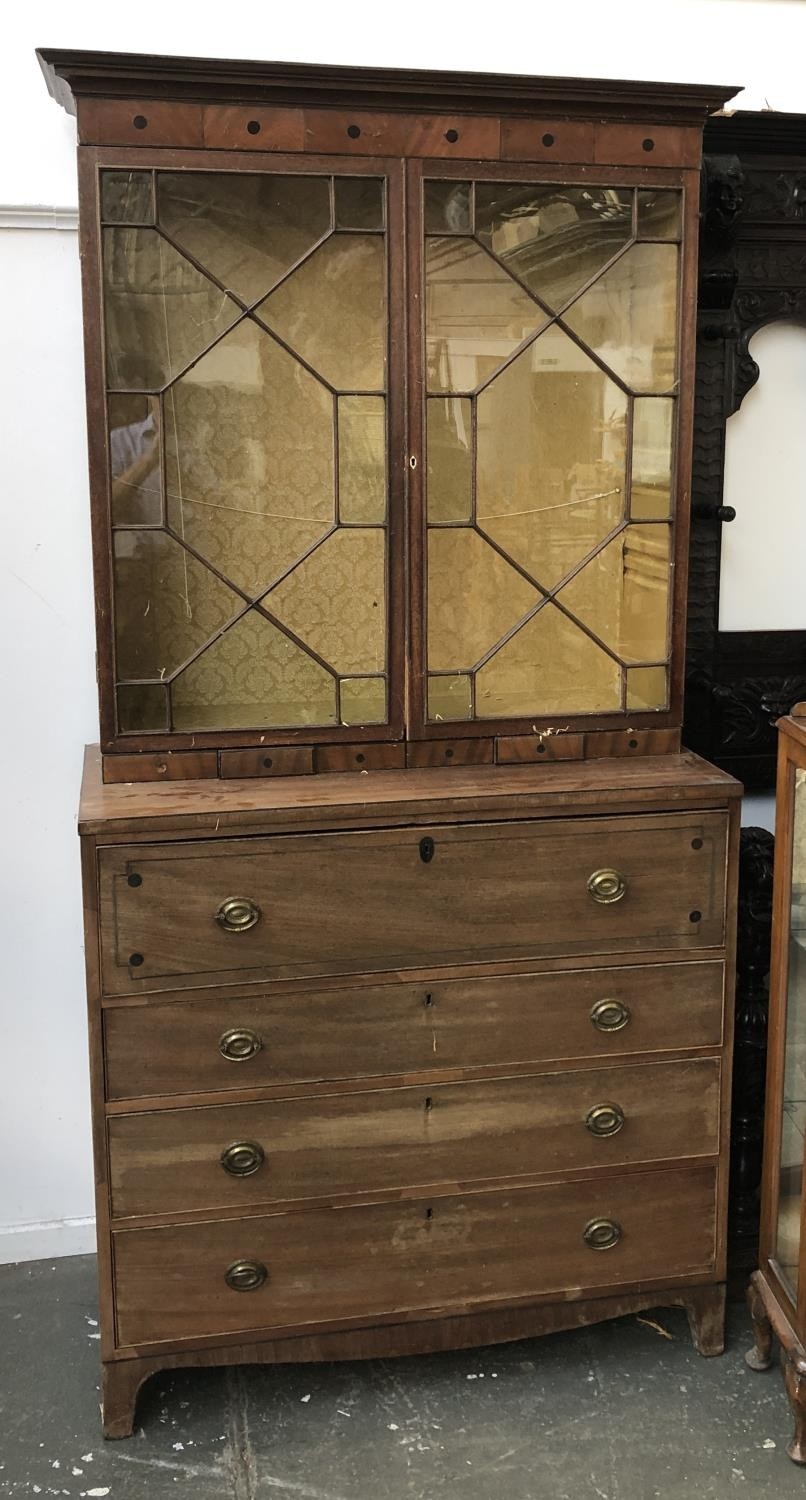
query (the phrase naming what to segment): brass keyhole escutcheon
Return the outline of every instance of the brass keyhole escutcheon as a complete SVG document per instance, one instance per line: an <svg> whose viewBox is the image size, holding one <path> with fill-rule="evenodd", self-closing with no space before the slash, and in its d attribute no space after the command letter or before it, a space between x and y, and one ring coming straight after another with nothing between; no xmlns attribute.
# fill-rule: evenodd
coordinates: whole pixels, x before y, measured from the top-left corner
<svg viewBox="0 0 806 1500"><path fill-rule="evenodd" d="M262 1040L253 1030L246 1028L233 1028L224 1033L219 1040L219 1050L224 1058L233 1061L242 1061L247 1060L256 1055L262 1048Z"/></svg>
<svg viewBox="0 0 806 1500"><path fill-rule="evenodd" d="M231 1144L221 1154L221 1164L225 1171L234 1176L243 1177L251 1175L259 1170L264 1161L264 1152L261 1146L254 1142L245 1141Z"/></svg>
<svg viewBox="0 0 806 1500"><path fill-rule="evenodd" d="M622 1128L625 1122L624 1113L617 1104L603 1103L592 1108L585 1117L585 1124L590 1133L598 1137L608 1137L617 1134Z"/></svg>
<svg viewBox="0 0 806 1500"><path fill-rule="evenodd" d="M268 1273L266 1266L260 1261L244 1259L236 1261L230 1265L225 1273L226 1284L232 1289L238 1291L250 1291L258 1289L267 1279Z"/></svg>
<svg viewBox="0 0 806 1500"><path fill-rule="evenodd" d="M616 1221L603 1217L593 1219L586 1225L583 1234L584 1241L592 1250L607 1250L618 1244L622 1237L622 1228Z"/></svg>
<svg viewBox="0 0 806 1500"><path fill-rule="evenodd" d="M250 899L241 897L230 897L222 903L215 914L215 919L226 932L241 933L253 927L260 919L262 914L260 906Z"/></svg>
<svg viewBox="0 0 806 1500"><path fill-rule="evenodd" d="M618 870L611 868L602 868L592 873L588 879L587 886L588 891L593 900L600 904L612 904L621 900L625 895L627 888L626 881Z"/></svg>
<svg viewBox="0 0 806 1500"><path fill-rule="evenodd" d="M621 1001L614 999L602 999L593 1006L590 1013L590 1018L593 1025L602 1032L614 1032L622 1029L630 1023L631 1013L628 1007Z"/></svg>

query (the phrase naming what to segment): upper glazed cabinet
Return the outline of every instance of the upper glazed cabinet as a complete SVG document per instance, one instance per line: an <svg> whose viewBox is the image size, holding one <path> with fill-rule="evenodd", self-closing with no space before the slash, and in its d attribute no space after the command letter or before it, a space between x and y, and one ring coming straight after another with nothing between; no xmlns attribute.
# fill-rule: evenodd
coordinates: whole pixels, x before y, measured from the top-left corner
<svg viewBox="0 0 806 1500"><path fill-rule="evenodd" d="M515 759L619 750L672 748L680 720L688 506L698 174L702 120L731 93L719 88L422 74L48 53L42 59L53 93L78 111L102 744L108 777L159 774L143 751L195 753L175 775Z"/></svg>

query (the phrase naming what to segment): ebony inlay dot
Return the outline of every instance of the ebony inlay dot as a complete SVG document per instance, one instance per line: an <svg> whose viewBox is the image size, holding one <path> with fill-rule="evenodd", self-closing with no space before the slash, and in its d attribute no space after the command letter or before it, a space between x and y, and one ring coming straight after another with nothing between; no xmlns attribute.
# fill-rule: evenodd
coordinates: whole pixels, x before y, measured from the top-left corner
<svg viewBox="0 0 806 1500"><path fill-rule="evenodd" d="M689 917L690 922L694 923L698 923L702 917L702 913L698 910L694 910L690 912Z"/></svg>
<svg viewBox="0 0 806 1500"><path fill-rule="evenodd" d="M135 952L130 955L129 962L130 966L134 967L138 967L142 965L144 961L144 957L141 953Z"/></svg>
<svg viewBox="0 0 806 1500"><path fill-rule="evenodd" d="M642 143L642 149L646 152L651 152L654 148L654 140L651 138L645 138Z"/></svg>
<svg viewBox="0 0 806 1500"><path fill-rule="evenodd" d="M129 886L135 888L141 886L142 882L142 876L138 873L131 873L127 878L127 882Z"/></svg>
<svg viewBox="0 0 806 1500"><path fill-rule="evenodd" d="M459 139L458 131L452 128L445 132L445 139L450 143L455 143Z"/></svg>
<svg viewBox="0 0 806 1500"><path fill-rule="evenodd" d="M147 119L148 118L141 114L133 116L133 124L136 129L141 130L146 128L148 123Z"/></svg>
<svg viewBox="0 0 806 1500"><path fill-rule="evenodd" d="M246 126L247 132L251 135L257 135L261 131L261 126L259 121L253 119L248 121Z"/></svg>
<svg viewBox="0 0 806 1500"><path fill-rule="evenodd" d="M542 137L542 143L545 147L549 147L553 145L555 141L555 136L551 133L547 132Z"/></svg>
<svg viewBox="0 0 806 1500"><path fill-rule="evenodd" d="M361 130L359 126L355 124L352 124L347 127L347 133L350 138L355 139L359 138L361 134Z"/></svg>

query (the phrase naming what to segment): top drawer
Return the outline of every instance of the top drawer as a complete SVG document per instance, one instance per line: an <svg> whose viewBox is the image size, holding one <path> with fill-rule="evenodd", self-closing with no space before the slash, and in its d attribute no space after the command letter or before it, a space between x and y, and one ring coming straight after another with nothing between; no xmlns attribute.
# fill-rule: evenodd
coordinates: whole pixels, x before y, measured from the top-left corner
<svg viewBox="0 0 806 1500"><path fill-rule="evenodd" d="M218 982L241 982L569 955L718 946L723 945L727 815L707 812L310 834L101 848L99 856L102 977L105 994L117 994Z"/></svg>

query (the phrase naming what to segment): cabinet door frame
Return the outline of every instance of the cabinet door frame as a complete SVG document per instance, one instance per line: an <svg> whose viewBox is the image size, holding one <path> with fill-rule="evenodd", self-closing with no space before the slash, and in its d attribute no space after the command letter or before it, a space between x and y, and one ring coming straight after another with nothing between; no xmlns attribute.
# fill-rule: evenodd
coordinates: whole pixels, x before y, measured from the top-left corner
<svg viewBox="0 0 806 1500"><path fill-rule="evenodd" d="M103 752L162 751L298 744L328 744L402 741L405 734L404 697L405 665L405 377L406 311L404 293L404 176L401 158L294 153L85 146L79 150L80 249L82 269L90 492L97 642L96 673L99 691L101 746ZM100 172L113 169L244 173L248 175L382 176L386 179L387 315L387 564L386 569L387 723L364 726L355 725L122 733L117 730L114 628L111 485L109 464L101 237Z"/></svg>
<svg viewBox="0 0 806 1500"><path fill-rule="evenodd" d="M680 725L682 712L693 400L699 176L697 170L527 162L427 159L407 160L407 236L409 316L408 378L409 446L410 666L407 717L409 740L491 739L498 735L531 735L548 730L596 731L675 728ZM665 710L559 715L531 715L515 718L428 722L426 707L426 638L427 598L425 566L426 515L425 432L423 224L422 183L427 179L545 183L682 189L683 211L678 297L678 332L677 431L674 452L670 608L669 704Z"/></svg>

